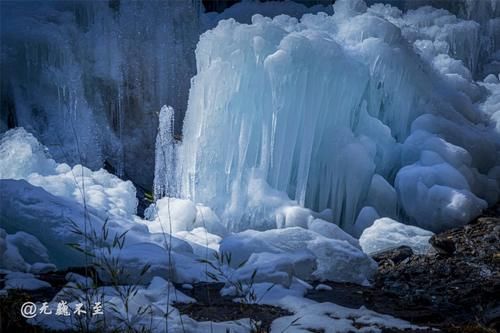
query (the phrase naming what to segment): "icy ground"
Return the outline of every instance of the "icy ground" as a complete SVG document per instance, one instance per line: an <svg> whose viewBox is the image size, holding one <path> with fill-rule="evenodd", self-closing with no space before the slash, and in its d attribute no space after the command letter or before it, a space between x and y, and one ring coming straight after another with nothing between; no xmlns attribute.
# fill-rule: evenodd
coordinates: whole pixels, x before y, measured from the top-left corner
<svg viewBox="0 0 500 333"><path fill-rule="evenodd" d="M245 319L229 323L197 322L179 313L173 303L194 301L174 288L173 283L189 284L217 280L225 283L224 293L240 301L284 306L294 314L274 321L272 328L275 332L323 329L327 332L376 331L383 327L410 328L410 323L362 309L349 309L330 303L317 303L303 298L313 279L369 284L377 264L366 254L405 244L422 253L432 232L465 223L498 200L500 167L499 113L500 81L497 70L499 34L484 35L479 23L460 19L445 11L426 7L404 13L394 7L379 5L368 7L361 1L337 1L332 14L305 15L301 20L282 15L271 19L256 14L249 25L226 19L202 35L196 50L198 72L192 83L181 145L173 138L173 108L161 109L156 149L155 203L148 208L145 219L138 216L135 185L101 169L96 171L79 164L72 166L54 160L46 147L24 128L9 129L0 139L0 269L7 274L4 292L20 287L30 289L45 287L35 274L68 267L93 265L98 275L108 286L90 289L92 280L76 275L67 276L67 284L52 301L67 300L71 305L100 301L114 311L105 312L107 324L120 328L128 324L161 332L251 331L253 323ZM29 322L51 328L77 328L82 324L71 316L59 322L40 315ZM491 43L487 64L474 51L479 43ZM493 70L478 81L479 67ZM491 19L487 26L498 27L499 19ZM92 327L99 328L100 322L91 321Z"/></svg>

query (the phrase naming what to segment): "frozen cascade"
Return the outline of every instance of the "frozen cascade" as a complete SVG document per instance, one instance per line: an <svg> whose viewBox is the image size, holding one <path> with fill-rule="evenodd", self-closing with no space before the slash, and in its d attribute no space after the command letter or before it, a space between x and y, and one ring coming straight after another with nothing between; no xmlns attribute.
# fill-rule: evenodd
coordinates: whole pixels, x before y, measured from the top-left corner
<svg viewBox="0 0 500 333"><path fill-rule="evenodd" d="M273 206L281 195L269 191L258 192L254 185L263 181L300 204L317 211L331 208L333 221L349 230L363 207L369 206L379 213L434 230L466 222L498 199L499 188L500 140L488 116L477 107L486 94L473 80L471 73L454 51L469 47L467 39L473 40L478 32L473 22L461 20L445 11L430 8L404 13L395 7L376 5L369 8L361 1L336 1L334 15L306 15L299 21L284 15L269 19L256 14L250 25L240 24L231 19L219 22L218 26L202 35L196 49L197 73L192 83L183 131L184 138L179 159L181 174L179 186L182 196L212 207L230 229L263 228L280 225ZM453 41L460 43L451 48L446 36L458 36ZM271 198L258 200L255 196L264 193L273 193ZM264 204L258 210L251 205L256 200ZM450 21L448 25L438 26L439 20ZM439 36L429 33L437 25ZM408 24L419 19L423 24Z"/></svg>
<svg viewBox="0 0 500 333"><path fill-rule="evenodd" d="M176 188L176 170L177 146L174 137L174 110L172 107L162 106L159 116L159 126L156 139L155 156L154 199L159 199L165 196L174 197L178 195Z"/></svg>
<svg viewBox="0 0 500 333"><path fill-rule="evenodd" d="M370 0L369 4L373 4L382 2L396 5L401 9L407 11L428 11L429 17L418 15L420 21L419 25L432 23L427 32L432 34L437 32L437 39L444 37L439 35L440 26L454 25L454 15L462 19L473 20L469 22L464 22L454 27L455 32L447 35L449 46L456 57L463 61L476 79L480 79L492 73L500 73L500 54L494 54L500 46L500 0L455 0L451 1L431 0L388 0L384 1ZM428 6L444 9L448 15L434 15L440 12ZM475 29L477 34L464 33L463 29ZM417 31L413 28L408 26L409 35ZM464 42L469 44L465 47Z"/></svg>
<svg viewBox="0 0 500 333"><path fill-rule="evenodd" d="M181 127L182 114L185 110L190 80L195 71L194 50L200 30L201 1L111 1L1 2L1 37L2 41L1 66L2 114L0 124L0 131L5 131L8 125L23 126L48 146L55 159L73 164L80 163L94 169L101 167L105 161L121 175L134 180L137 184L149 187L153 181L155 136L158 124L155 111L165 104L172 105L179 114L177 128ZM137 168L137 161L141 161L141 168Z"/></svg>

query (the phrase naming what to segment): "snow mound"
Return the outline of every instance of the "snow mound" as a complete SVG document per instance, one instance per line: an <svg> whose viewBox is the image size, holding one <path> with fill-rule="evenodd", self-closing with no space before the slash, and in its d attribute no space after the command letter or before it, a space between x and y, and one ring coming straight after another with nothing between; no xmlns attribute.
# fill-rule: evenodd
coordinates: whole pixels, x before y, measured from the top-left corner
<svg viewBox="0 0 500 333"><path fill-rule="evenodd" d="M130 217L136 213L137 202L135 186L129 181L124 181L102 169L94 171L78 164L72 168L66 164L60 164L51 159L47 149L37 141L35 137L22 128L17 128L8 131L3 134L0 141L0 179L24 179L31 184L42 188L53 195L70 199L94 209L103 218L112 215Z"/></svg>
<svg viewBox="0 0 500 333"><path fill-rule="evenodd" d="M196 50L197 75L193 78L183 132L183 142L179 150L180 193L182 197L211 207L229 230L282 228L286 211L277 208L283 204L309 208L314 211L333 210L333 222L349 231L363 207L373 207L380 216L403 217L403 221L433 230L465 223L499 198L498 172L493 172L500 164L500 137L491 124L490 115L483 112L479 106L486 94L472 79L480 62L477 52L480 30L477 23L460 19L445 11L428 7L404 13L392 7L376 5L369 8L361 1L340 0L335 3L335 14L305 14L301 20L284 15L271 19L254 14L251 24L241 24L232 19L220 21L217 27L202 34ZM308 215L295 210L291 217ZM301 216L296 222L305 223Z"/></svg>
<svg viewBox="0 0 500 333"><path fill-rule="evenodd" d="M231 235L223 239L219 249L221 253L232 253L232 266L236 267L247 260L256 261L263 264L267 261L261 258L268 258L268 264L276 265L275 271L284 271L278 267L282 262L285 267L298 267L292 257L300 254L305 250L311 253L316 261L316 270L308 277L303 274L311 268L305 264L302 269L294 269L295 276L308 280L315 279L348 282L367 284L369 278L374 274L377 264L357 247L344 240L327 238L313 231L297 227L262 231L249 230ZM255 254L260 254L256 258Z"/></svg>
<svg viewBox="0 0 500 333"><path fill-rule="evenodd" d="M38 239L32 235L22 231L17 232L13 234L9 234L4 230L0 228L0 269L12 271L40 273L42 271L49 271L56 267L50 264L48 252L44 245L40 243Z"/></svg>
<svg viewBox="0 0 500 333"><path fill-rule="evenodd" d="M270 253L266 252L252 253L248 259L242 267L236 270L233 276L235 280L247 283L257 283L266 282L281 285L288 288L292 285L294 277L304 280L309 280L316 269L317 269L315 256L309 251L298 251L291 253Z"/></svg>
<svg viewBox="0 0 500 333"><path fill-rule="evenodd" d="M146 210L146 216L150 221L147 225L151 233L175 233L183 231L190 231L197 228L203 228L207 231L212 234L223 236L227 234L227 229L221 222L218 216L208 207L201 205L195 205L192 201L183 199L164 197L153 204Z"/></svg>
<svg viewBox="0 0 500 333"><path fill-rule="evenodd" d="M431 247L428 241L435 233L413 226L409 226L398 222L389 218L382 218L375 221L373 225L364 230L359 240L361 246L364 252L370 254L402 246L410 246L414 252L418 254L425 254Z"/></svg>

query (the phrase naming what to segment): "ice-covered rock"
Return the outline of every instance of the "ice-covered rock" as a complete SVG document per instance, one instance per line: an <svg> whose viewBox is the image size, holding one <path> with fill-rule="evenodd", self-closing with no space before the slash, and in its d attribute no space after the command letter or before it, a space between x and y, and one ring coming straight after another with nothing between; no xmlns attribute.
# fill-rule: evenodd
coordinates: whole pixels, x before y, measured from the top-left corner
<svg viewBox="0 0 500 333"><path fill-rule="evenodd" d="M255 253L264 253L293 255L306 249L312 253L316 260L316 269L309 279L315 279L352 282L357 283L367 283L369 279L376 270L376 263L358 248L346 240L327 238L313 231L297 227L271 230L261 232L253 230L249 230L231 235L223 239L219 250L223 253L232 253L232 265L235 267L247 260ZM301 274L302 279L306 277Z"/></svg>
<svg viewBox="0 0 500 333"><path fill-rule="evenodd" d="M429 240L434 233L414 226L405 225L389 218L382 218L376 220L373 225L364 230L359 239L360 245L364 252L370 254L396 248L400 246L409 246L416 254L425 254L431 247Z"/></svg>
<svg viewBox="0 0 500 333"><path fill-rule="evenodd" d="M7 238L7 234L4 229L0 229L0 269L5 270L18 271L25 272L28 270L29 266L19 252L17 248L8 242Z"/></svg>
<svg viewBox="0 0 500 333"><path fill-rule="evenodd" d="M56 267L52 264L48 263L49 259L48 251L42 243L34 236L23 231L19 231L13 234L9 234L4 230L0 228L0 269L5 269L5 270L37 273L49 271Z"/></svg>
<svg viewBox="0 0 500 333"><path fill-rule="evenodd" d="M323 236L328 238L347 241L351 245L359 248L359 243L357 239L348 234L339 227L333 223L329 222L319 219L315 219L309 225L308 229L314 231L319 234Z"/></svg>

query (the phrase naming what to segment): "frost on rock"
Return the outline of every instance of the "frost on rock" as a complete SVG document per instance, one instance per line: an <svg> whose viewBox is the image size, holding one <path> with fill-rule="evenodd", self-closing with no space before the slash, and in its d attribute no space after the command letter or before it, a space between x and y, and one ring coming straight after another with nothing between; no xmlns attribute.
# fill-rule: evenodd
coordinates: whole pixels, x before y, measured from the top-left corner
<svg viewBox="0 0 500 333"><path fill-rule="evenodd" d="M447 11L426 7L404 13L394 7L377 5L367 8L362 1L336 1L333 17L323 13L304 15L301 20L283 15L270 19L255 14L251 24L240 24L231 19L220 21L217 27L202 34L196 50L197 74L192 81L179 158L180 196L212 208L230 230L239 231L251 228L263 230L294 225L306 227L317 212L331 208L332 221L346 230L351 230L363 207L372 207L379 216L386 216L433 230L464 224L499 197L500 136L491 124L491 116L480 108L487 94L474 80L481 58L476 51L483 32L477 23L458 18ZM371 222L366 215L362 219L365 228Z"/></svg>
<svg viewBox="0 0 500 333"><path fill-rule="evenodd" d="M360 245L364 252L370 254L396 248L400 246L410 246L414 252L418 254L425 254L431 247L429 240L434 233L414 226L409 226L398 222L389 218L382 218L376 220L373 225L363 231L359 239Z"/></svg>

